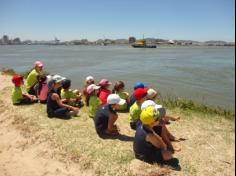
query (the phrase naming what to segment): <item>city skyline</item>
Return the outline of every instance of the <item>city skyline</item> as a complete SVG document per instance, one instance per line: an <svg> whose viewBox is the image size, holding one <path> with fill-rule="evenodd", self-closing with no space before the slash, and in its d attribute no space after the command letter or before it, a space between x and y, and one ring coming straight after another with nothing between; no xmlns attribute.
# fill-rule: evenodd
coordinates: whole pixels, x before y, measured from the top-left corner
<svg viewBox="0 0 236 176"><path fill-rule="evenodd" d="M182 0L178 1L170 0L156 0L140 1L128 0L112 1L100 0L99 2L94 0L82 1L83 0L57 1L53 0L49 1L43 0L39 1L31 0L24 0L20 1L12 0L0 0L1 4L0 11L0 19L1 23L0 36L7 34L13 38L19 37L23 40L53 40L55 36L62 41L66 41L85 38L91 41L108 38L113 39L129 38L131 35L141 39L144 33L146 38L158 38L178 40L193 40L198 41L221 40L229 42L234 42L235 34L235 4L234 0L206 0L192 1Z"/></svg>

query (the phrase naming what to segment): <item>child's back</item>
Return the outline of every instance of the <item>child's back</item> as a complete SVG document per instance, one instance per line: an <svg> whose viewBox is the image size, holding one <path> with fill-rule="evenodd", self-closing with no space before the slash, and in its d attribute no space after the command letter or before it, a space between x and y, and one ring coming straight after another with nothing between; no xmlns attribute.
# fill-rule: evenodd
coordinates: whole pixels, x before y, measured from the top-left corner
<svg viewBox="0 0 236 176"><path fill-rule="evenodd" d="M91 95L89 101L89 117L94 118L97 110L101 104L101 102L99 98L95 95Z"/></svg>

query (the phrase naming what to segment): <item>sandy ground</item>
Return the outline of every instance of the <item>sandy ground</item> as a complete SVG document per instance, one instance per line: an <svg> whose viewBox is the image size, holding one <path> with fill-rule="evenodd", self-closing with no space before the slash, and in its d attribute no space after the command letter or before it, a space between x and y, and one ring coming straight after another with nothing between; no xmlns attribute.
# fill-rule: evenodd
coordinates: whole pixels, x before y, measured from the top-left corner
<svg viewBox="0 0 236 176"><path fill-rule="evenodd" d="M61 176L86 175L93 175L89 173L82 173L79 168L78 164L61 162L53 158L53 150L47 142L39 140L32 136L28 137L23 135L16 127L13 123L12 123L14 119L12 111L16 111L16 107L12 106L9 99L3 103L1 95L0 102L0 176L38 176L57 175ZM4 94L4 88L12 86L10 78L11 77L0 75L0 94Z"/></svg>

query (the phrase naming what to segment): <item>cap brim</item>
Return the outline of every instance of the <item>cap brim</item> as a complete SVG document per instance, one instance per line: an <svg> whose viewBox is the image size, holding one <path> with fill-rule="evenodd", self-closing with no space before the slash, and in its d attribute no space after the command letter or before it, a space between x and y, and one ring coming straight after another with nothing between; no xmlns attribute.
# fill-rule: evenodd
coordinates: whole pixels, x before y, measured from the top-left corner
<svg viewBox="0 0 236 176"><path fill-rule="evenodd" d="M120 99L119 103L117 104L119 105L123 105L127 102L123 99Z"/></svg>
<svg viewBox="0 0 236 176"><path fill-rule="evenodd" d="M164 109L163 107L158 109L159 113L159 118L161 118L165 117L166 113L165 107Z"/></svg>

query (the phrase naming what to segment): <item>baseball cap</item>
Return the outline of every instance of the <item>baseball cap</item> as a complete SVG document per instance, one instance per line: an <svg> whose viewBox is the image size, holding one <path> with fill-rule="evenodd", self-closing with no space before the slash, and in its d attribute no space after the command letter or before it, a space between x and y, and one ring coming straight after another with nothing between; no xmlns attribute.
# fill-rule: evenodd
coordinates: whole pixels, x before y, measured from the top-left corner
<svg viewBox="0 0 236 176"><path fill-rule="evenodd" d="M140 119L142 123L142 124L146 125L150 125L154 123L154 122L158 120L159 112L154 108L156 107L150 106L148 107L141 112Z"/></svg>
<svg viewBox="0 0 236 176"><path fill-rule="evenodd" d="M34 64L35 67L43 67L43 63L40 61L36 61Z"/></svg>
<svg viewBox="0 0 236 176"><path fill-rule="evenodd" d="M164 106L156 104L154 101L150 100L147 100L143 102L141 106L141 110L144 110L148 108L149 107L154 107L158 112L159 110L160 116L160 117L164 117L166 115L166 111L165 108L162 107Z"/></svg>
<svg viewBox="0 0 236 176"><path fill-rule="evenodd" d="M140 82L138 82L134 84L134 90L138 89L139 88L143 88L147 87L144 83Z"/></svg>
<svg viewBox="0 0 236 176"><path fill-rule="evenodd" d="M148 107L152 106L156 108L157 109L162 108L162 105L159 105L154 102L155 101L149 100L147 100L143 102L141 106L141 110L143 110L147 108Z"/></svg>
<svg viewBox="0 0 236 176"><path fill-rule="evenodd" d="M19 75L15 75L12 77L12 81L15 85L16 86L20 86L21 84L22 79L23 81L23 76Z"/></svg>
<svg viewBox="0 0 236 176"><path fill-rule="evenodd" d="M68 89L71 85L71 80L67 79L63 79L65 80L62 80L62 86L64 89Z"/></svg>
<svg viewBox="0 0 236 176"><path fill-rule="evenodd" d="M155 91L155 90L150 88L147 92L147 98L151 99L155 97L157 95L157 91Z"/></svg>
<svg viewBox="0 0 236 176"><path fill-rule="evenodd" d="M106 79L102 79L99 83L100 86L105 86L113 84L108 80Z"/></svg>
<svg viewBox="0 0 236 176"><path fill-rule="evenodd" d="M152 124L159 119L162 119L166 114L166 112L164 108L158 108L158 109L154 106L150 106L148 107L141 112L140 118L141 122L145 125L149 125Z"/></svg>
<svg viewBox="0 0 236 176"><path fill-rule="evenodd" d="M94 81L94 77L92 76L87 76L86 78L86 82L89 81Z"/></svg>
<svg viewBox="0 0 236 176"><path fill-rule="evenodd" d="M97 90L101 87L94 84L92 84L87 87L87 91L89 94L95 90Z"/></svg>
<svg viewBox="0 0 236 176"><path fill-rule="evenodd" d="M140 100L147 95L147 93L148 89L146 88L139 88L135 90L133 95L134 95L135 100Z"/></svg>
<svg viewBox="0 0 236 176"><path fill-rule="evenodd" d="M55 83L60 82L66 79L66 78L59 75L55 75L51 78L57 82Z"/></svg>
<svg viewBox="0 0 236 176"><path fill-rule="evenodd" d="M107 103L110 104L114 104L123 105L127 102L125 100L120 98L117 94L110 94L107 99Z"/></svg>

